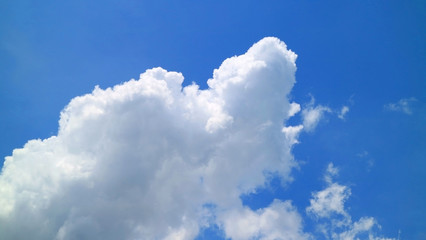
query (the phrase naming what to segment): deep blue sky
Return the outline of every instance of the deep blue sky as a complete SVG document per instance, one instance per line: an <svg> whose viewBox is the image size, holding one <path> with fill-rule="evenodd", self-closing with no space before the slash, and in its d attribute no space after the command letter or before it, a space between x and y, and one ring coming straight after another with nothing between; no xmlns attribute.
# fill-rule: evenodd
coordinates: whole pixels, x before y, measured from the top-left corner
<svg viewBox="0 0 426 240"><path fill-rule="evenodd" d="M426 235L426 1L271 1L141 1L131 0L81 1L47 1L8 0L0 2L0 156L11 155L13 149L21 147L30 139L48 137L57 133L59 113L71 98L90 92L96 84L103 88L134 78L149 68L160 66L168 70L178 71L184 73L186 85L195 82L206 88L206 81L225 58L244 53L251 45L266 36L276 36L285 42L289 48L298 54L296 78L297 82L292 93L294 100L302 104L310 101L311 93L318 103L338 110L344 105L351 107L345 121L330 116L313 132L301 136L301 144L294 149L295 158L306 163L294 175L296 181L285 191L279 189L273 194L267 191L259 196L246 199L248 204L254 208L263 206L264 199L280 196L293 199L301 213L307 204L312 190L320 190L323 185L320 179L328 162L333 162L342 170L338 181L351 186L353 194L348 203L352 217L374 216L382 226L384 235L394 238L401 229L403 239L423 239ZM386 110L384 105L415 97L412 106L412 114Z"/></svg>

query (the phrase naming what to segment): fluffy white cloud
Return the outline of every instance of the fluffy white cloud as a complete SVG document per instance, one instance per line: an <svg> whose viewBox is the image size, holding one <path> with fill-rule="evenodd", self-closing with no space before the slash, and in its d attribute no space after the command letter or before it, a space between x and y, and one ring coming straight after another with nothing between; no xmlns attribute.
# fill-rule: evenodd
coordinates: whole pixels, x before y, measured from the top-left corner
<svg viewBox="0 0 426 240"><path fill-rule="evenodd" d="M290 104L289 117L292 117L293 116L299 112L300 112L301 109L300 104L293 102Z"/></svg>
<svg viewBox="0 0 426 240"><path fill-rule="evenodd" d="M339 170L330 163L324 177L327 187L320 191L313 193L310 201L310 205L306 209L307 213L314 217L318 222L317 231L323 234L326 239L341 240L357 240L361 239L378 240L383 240L387 239L391 240L391 238L379 238L375 232L375 227L380 228L380 226L373 217L361 217L358 221L353 222L351 217L345 208L345 201L349 198L351 191L348 187L334 182L332 177L336 177Z"/></svg>
<svg viewBox="0 0 426 240"><path fill-rule="evenodd" d="M180 73L167 71L160 68L148 70L140 76L140 80L132 80L105 90L96 87L92 93L74 98L61 113L58 135L44 140L31 140L23 148L14 150L13 155L6 158L0 178L0 239L192 239L197 235L200 227L210 224L224 225L225 235L239 239L249 239L256 236L266 239L290 239L300 239L304 237L300 217L290 203L277 201L267 208L254 212L243 207L239 197L265 185L268 173L274 172L282 177L284 181L291 180L290 171L296 164L290 152L292 144L296 142L296 131L283 131L283 122L296 112L297 105L289 103L287 96L295 82L296 54L288 50L284 43L275 38L265 38L251 47L245 54L225 60L208 81L209 89L201 90L195 84L182 88L183 77Z"/></svg>
<svg viewBox="0 0 426 240"><path fill-rule="evenodd" d="M330 163L325 174L324 178L328 185L327 189L320 191L313 194L313 199L310 200L310 206L306 209L308 213L310 213L318 217L329 217L333 214L338 214L346 216L347 214L344 208L344 204L347 199L351 194L350 189L346 187L333 182L332 178L338 174L338 169L334 167L332 163Z"/></svg>
<svg viewBox="0 0 426 240"><path fill-rule="evenodd" d="M298 125L296 126L292 126L284 127L282 130L282 131L285 135L288 142L292 144L300 143L298 141L298 137L300 133L303 129L303 125Z"/></svg>
<svg viewBox="0 0 426 240"><path fill-rule="evenodd" d="M271 240L280 239L295 240L310 239L310 235L303 233L302 224L302 220L296 209L292 206L291 202L287 201L283 202L276 199L269 207L255 211L245 208L228 212L224 216L224 228L228 237L235 240L254 239Z"/></svg>
<svg viewBox="0 0 426 240"><path fill-rule="evenodd" d="M392 111L401 112L410 115L412 114L412 104L417 101L417 99L413 97L409 98L401 99L396 103L391 103L387 104L384 106L385 110Z"/></svg>
<svg viewBox="0 0 426 240"><path fill-rule="evenodd" d="M96 86L92 93L72 99L61 113L58 135L42 140L31 140L23 148L14 150L12 155L6 158L0 177L0 239L55 239L59 240L94 239L194 239L201 228L218 225L227 237L234 239L283 239L290 240L313 239L312 235L303 232L303 219L290 201L275 200L268 206L258 210L252 210L242 204L241 197L267 185L271 175L279 176L284 183L292 180L291 170L298 165L291 153L292 146L298 142L298 137L302 130L312 131L325 112L332 112L328 107L314 105L313 101L302 111L303 125L285 126L286 120L300 111L300 104L289 102L288 96L295 82L296 54L286 49L286 44L275 38L265 38L251 47L245 54L226 59L208 81L209 89L201 90L194 84L182 88L183 74L158 68L148 70L137 79L103 90ZM334 239L352 239L366 232L371 236L371 230L376 224L373 218L363 218L353 224L344 207L345 200L349 197L350 189L332 181L339 171L330 163L325 179L328 187L314 194L307 211L318 219L340 216L339 225L333 221L322 229Z"/></svg>

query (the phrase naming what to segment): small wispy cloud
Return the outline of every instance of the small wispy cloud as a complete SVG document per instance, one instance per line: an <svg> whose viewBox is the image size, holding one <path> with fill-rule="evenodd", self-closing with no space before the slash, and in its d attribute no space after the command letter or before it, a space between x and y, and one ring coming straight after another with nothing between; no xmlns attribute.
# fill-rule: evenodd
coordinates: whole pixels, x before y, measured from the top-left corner
<svg viewBox="0 0 426 240"><path fill-rule="evenodd" d="M324 115L324 113L331 113L332 111L329 107L321 105L319 105L315 106L315 98L311 95L311 100L309 104L307 105L305 109L302 110L303 124L305 131L310 132L314 130Z"/></svg>
<svg viewBox="0 0 426 240"><path fill-rule="evenodd" d="M311 132L316 128L319 123L324 117L326 113L328 113L337 116L340 120L345 120L346 114L349 112L350 108L346 105L341 108L340 110L338 109L331 109L330 107L322 105L315 105L315 99L311 94L311 100L301 112L303 120L303 126L305 131L307 132ZM299 106L295 106L296 113L300 110Z"/></svg>
<svg viewBox="0 0 426 240"><path fill-rule="evenodd" d="M338 114L338 118L342 119L343 121L345 118L345 116L349 111L350 110L348 106L343 106L339 113Z"/></svg>
<svg viewBox="0 0 426 240"><path fill-rule="evenodd" d="M384 109L388 111L402 112L403 113L410 115L413 113L413 103L417 102L418 101L416 98L412 97L411 98L407 98L401 99L397 102L395 103L389 103L384 105Z"/></svg>
<svg viewBox="0 0 426 240"><path fill-rule="evenodd" d="M358 156L364 163L365 161L367 171L371 171L372 167L373 168L375 160L371 157L368 151L364 150L363 152L357 154L357 158Z"/></svg>

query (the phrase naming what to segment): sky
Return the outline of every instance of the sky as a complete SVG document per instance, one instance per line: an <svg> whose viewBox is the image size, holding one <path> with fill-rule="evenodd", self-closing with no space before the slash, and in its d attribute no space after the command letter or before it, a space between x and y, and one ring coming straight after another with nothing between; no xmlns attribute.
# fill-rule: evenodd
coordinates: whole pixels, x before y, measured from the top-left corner
<svg viewBox="0 0 426 240"><path fill-rule="evenodd" d="M132 0L80 1L7 1L0 2L0 162L3 167L0 177L0 239L87 239L416 239L426 239L426 43L426 5L424 1L208 1L140 1Z"/></svg>

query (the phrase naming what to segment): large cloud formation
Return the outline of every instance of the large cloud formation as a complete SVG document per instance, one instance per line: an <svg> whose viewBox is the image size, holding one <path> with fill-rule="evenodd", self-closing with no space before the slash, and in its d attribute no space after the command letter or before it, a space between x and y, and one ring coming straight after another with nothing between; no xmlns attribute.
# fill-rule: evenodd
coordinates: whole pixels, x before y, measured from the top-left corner
<svg viewBox="0 0 426 240"><path fill-rule="evenodd" d="M252 192L268 183L271 176L279 176L283 182L291 181L291 171L297 164L291 153L292 145L296 143L299 132L306 128L311 131L315 125L284 126L285 121L300 110L300 105L289 102L288 95L295 82L296 54L286 48L286 44L275 38L265 38L252 46L245 54L225 60L208 81L208 89L200 90L196 83L182 88L183 74L158 68L148 70L140 76L140 80L132 80L105 90L96 87L92 93L72 99L61 113L58 135L44 140L31 140L21 149L15 149L12 156L6 158L0 178L0 239L194 239L202 228L214 224L222 229L227 238L238 239L311 239L311 235L303 232L302 217L290 201L275 200L267 207L254 211L242 204L240 196ZM318 209L313 204L312 211Z"/></svg>

